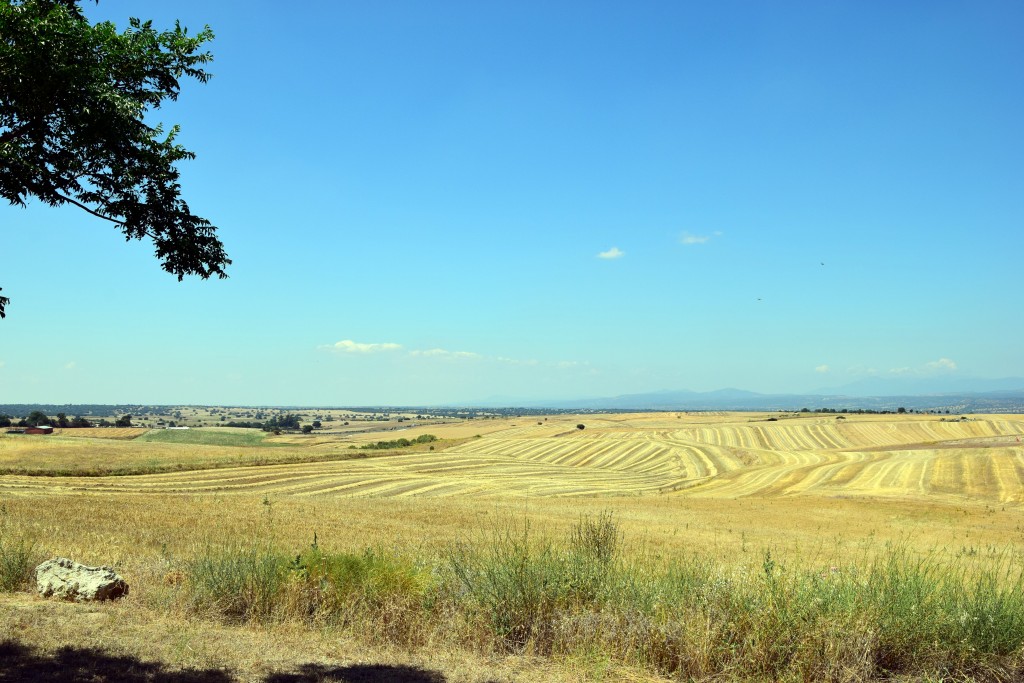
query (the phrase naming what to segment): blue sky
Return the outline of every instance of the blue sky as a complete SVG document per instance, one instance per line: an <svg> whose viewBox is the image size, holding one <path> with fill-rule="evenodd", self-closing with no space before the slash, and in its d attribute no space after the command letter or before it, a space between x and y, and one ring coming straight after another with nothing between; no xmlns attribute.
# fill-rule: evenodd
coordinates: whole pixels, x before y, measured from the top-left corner
<svg viewBox="0 0 1024 683"><path fill-rule="evenodd" d="M673 389L710 390L730 386L765 392L799 392L843 385L867 377L1024 377L1024 325L1019 286L1024 239L1024 6L1017 2L648 2L344 2L150 3L104 0L86 12L122 26L133 13L168 27L177 18L194 31L208 23L216 33L209 84L186 83L181 99L151 117L183 126L179 140L199 156L182 166L186 201L217 226L233 263L228 281L177 280L161 271L149 244L125 242L116 229L75 209L1 207L0 285L13 302L0 326L0 402L114 402L344 405L467 402L496 396L552 400Z"/></svg>

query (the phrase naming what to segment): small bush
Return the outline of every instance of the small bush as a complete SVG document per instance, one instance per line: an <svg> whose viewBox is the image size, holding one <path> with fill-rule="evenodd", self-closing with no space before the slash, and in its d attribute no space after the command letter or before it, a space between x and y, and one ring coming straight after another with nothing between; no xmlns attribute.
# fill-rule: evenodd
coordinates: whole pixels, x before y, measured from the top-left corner
<svg viewBox="0 0 1024 683"><path fill-rule="evenodd" d="M269 619L277 612L278 600L286 579L288 559L269 550L252 548L242 549L235 548L221 551L210 550L192 560L187 566L186 572L191 590L193 606L206 610L211 610L233 621L263 621Z"/></svg>
<svg viewBox="0 0 1024 683"><path fill-rule="evenodd" d="M0 592L10 592L30 588L34 580L34 569L39 560L34 544L23 539L16 540L0 538Z"/></svg>
<svg viewBox="0 0 1024 683"><path fill-rule="evenodd" d="M231 621L260 623L290 619L319 624L347 625L356 622L362 625L373 624L377 634L393 641L408 642L416 637L413 626L432 589L432 575L412 562L395 555L369 550L359 553L323 553L315 541L306 551L291 557L265 549L240 549L210 550L187 565L186 572L191 607L199 611L210 611Z"/></svg>
<svg viewBox="0 0 1024 683"><path fill-rule="evenodd" d="M592 610L607 599L606 590L612 573L619 540L618 528L610 514L603 514L596 519L584 518L572 529L568 552L561 552L547 539L531 540L528 522L519 528L512 524L494 531L490 542L482 553L465 545L457 547L450 556L450 566L462 589L480 611L500 647L506 651L521 652L529 648L541 652L551 652L556 646L556 625L564 613L571 610Z"/></svg>
<svg viewBox="0 0 1024 683"><path fill-rule="evenodd" d="M528 522L520 530L512 526L494 531L491 541L483 553L465 545L457 547L450 556L451 568L465 593L475 605L501 649L521 653L531 643L541 649L549 649L551 637L550 630L555 610L566 583L562 578L558 561L549 542L531 542Z"/></svg>

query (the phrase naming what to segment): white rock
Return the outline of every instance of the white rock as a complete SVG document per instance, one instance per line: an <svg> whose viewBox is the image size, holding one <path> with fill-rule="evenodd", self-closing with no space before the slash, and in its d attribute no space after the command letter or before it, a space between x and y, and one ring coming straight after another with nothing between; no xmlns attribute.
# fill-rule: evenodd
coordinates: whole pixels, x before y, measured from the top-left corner
<svg viewBox="0 0 1024 683"><path fill-rule="evenodd" d="M42 563L36 569L37 590L44 597L55 597L76 601L109 600L120 598L128 593L129 587L125 580L109 567L91 567L83 565L66 558L55 558Z"/></svg>

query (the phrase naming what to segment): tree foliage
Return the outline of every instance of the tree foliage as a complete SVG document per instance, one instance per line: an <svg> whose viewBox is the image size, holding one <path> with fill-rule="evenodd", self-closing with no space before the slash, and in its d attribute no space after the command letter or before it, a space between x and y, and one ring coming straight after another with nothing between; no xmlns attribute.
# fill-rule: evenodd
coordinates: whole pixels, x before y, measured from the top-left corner
<svg viewBox="0 0 1024 683"><path fill-rule="evenodd" d="M297 430L301 428L301 422L298 416L286 413L281 415L272 417L264 423L263 427L264 431Z"/></svg>
<svg viewBox="0 0 1024 683"><path fill-rule="evenodd" d="M364 450L384 450L408 447L413 445L429 443L437 441L437 437L430 434L424 434L411 440L404 438L387 441L379 441L361 446L360 448Z"/></svg>
<svg viewBox="0 0 1024 683"><path fill-rule="evenodd" d="M119 33L111 22L89 23L76 0L0 0L0 196L14 206L25 206L31 196L51 206L70 204L117 225L128 240L150 238L162 268L181 279L186 275L227 277L224 269L230 262L211 222L192 213L182 196L176 163L196 155L175 142L179 127L164 128L145 122L146 113L178 98L181 77L192 77L205 84L210 76L202 67L213 59L202 46L214 37L209 27L192 36L177 22L172 30L157 31L150 22L132 18L127 29ZM0 318L9 299L0 296Z"/></svg>
<svg viewBox="0 0 1024 683"><path fill-rule="evenodd" d="M48 416L43 411L35 410L30 413L25 419L28 426L49 426L51 422Z"/></svg>

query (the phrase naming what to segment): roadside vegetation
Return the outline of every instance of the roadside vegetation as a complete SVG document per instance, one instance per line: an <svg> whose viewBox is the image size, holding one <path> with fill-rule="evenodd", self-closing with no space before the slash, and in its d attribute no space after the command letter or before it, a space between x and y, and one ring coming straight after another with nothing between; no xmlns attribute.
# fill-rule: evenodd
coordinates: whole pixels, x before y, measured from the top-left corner
<svg viewBox="0 0 1024 683"><path fill-rule="evenodd" d="M1024 673L1024 578L1021 567L998 553L979 563L967 557L943 561L896 544L842 566L797 567L765 550L754 564L727 564L699 554L658 558L626 541L612 513L581 517L563 539L534 533L527 522L505 521L431 554L398 545L342 551L323 549L316 535L302 548L270 545L258 534L240 542L199 547L187 557L164 557L151 574L160 584L142 589L147 607L174 615L273 629L302 626L373 644L416 650L430 646L499 656L524 655L560 660L585 658L596 653L618 665L673 679L812 680L1015 680ZM24 539L0 539L0 586L4 591L24 590L34 548Z"/></svg>

